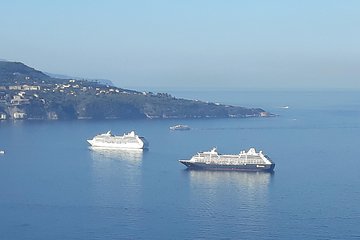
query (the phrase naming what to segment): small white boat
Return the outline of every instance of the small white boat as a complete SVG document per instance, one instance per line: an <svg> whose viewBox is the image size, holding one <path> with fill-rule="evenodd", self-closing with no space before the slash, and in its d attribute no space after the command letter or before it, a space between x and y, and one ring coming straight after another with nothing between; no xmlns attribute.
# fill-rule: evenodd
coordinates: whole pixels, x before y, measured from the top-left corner
<svg viewBox="0 0 360 240"><path fill-rule="evenodd" d="M172 126L171 125L170 130L190 130L190 127L187 125L174 125L176 126Z"/></svg>
<svg viewBox="0 0 360 240"><path fill-rule="evenodd" d="M0 154L5 154L5 151L4 150L0 150Z"/></svg>

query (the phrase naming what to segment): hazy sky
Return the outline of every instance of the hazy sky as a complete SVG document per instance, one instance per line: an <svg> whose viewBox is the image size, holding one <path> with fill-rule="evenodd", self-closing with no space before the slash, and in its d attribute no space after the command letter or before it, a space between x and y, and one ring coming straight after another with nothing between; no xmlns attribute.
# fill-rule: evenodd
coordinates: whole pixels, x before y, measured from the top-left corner
<svg viewBox="0 0 360 240"><path fill-rule="evenodd" d="M89 0L34 0L30 1L2 0L0 4L0 58L22 62L43 71L74 76L111 79L118 86L123 87L154 90L159 89L220 89L319 88L360 88L360 0L354 0L295 0L272 1L268 0L131 0L126 1L114 0L93 1Z"/></svg>

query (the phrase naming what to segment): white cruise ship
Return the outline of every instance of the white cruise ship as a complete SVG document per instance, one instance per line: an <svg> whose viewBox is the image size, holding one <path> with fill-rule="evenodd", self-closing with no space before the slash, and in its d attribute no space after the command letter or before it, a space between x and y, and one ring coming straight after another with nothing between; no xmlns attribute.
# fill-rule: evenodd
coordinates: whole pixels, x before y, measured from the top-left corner
<svg viewBox="0 0 360 240"><path fill-rule="evenodd" d="M92 139L86 141L93 147L111 148L126 149L143 149L148 148L148 144L149 145L147 141L144 137L140 137L133 131L130 132L121 136L117 136L112 134L110 130L106 133L100 134L96 136Z"/></svg>

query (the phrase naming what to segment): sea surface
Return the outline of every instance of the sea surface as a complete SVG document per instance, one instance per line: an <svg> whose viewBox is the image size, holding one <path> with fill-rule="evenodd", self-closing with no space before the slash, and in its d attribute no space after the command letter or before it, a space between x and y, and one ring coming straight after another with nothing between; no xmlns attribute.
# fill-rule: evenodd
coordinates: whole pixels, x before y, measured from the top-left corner
<svg viewBox="0 0 360 240"><path fill-rule="evenodd" d="M172 92L174 96L252 107L260 107L279 116L268 118L172 120L160 120L54 121L0 121L0 148L7 152L0 157L0 240L129 239L317 239L360 239L360 92L353 91L271 92L235 92ZM208 150L216 146L221 153L237 153L252 147L263 151L276 162L275 173L218 172L214 171L189 171L177 160L188 159L199 151ZM89 148L85 140L109 130L118 135L133 130L147 138L150 144L149 151L95 151ZM191 131L170 131L169 126L185 123L191 127Z"/></svg>

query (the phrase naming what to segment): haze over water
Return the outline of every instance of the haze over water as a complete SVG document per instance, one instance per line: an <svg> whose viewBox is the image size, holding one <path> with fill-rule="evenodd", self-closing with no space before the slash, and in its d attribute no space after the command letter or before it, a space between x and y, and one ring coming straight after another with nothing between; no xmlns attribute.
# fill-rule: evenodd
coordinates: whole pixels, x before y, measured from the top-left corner
<svg viewBox="0 0 360 240"><path fill-rule="evenodd" d="M19 239L181 239L360 239L360 231L357 226L360 221L360 176L359 172L360 92L265 92L176 92L174 96L195 98L244 106L260 107L280 115L273 118L239 119L227 119L104 121L20 121L0 123L0 149L5 149L6 154L0 157L0 239L12 240ZM262 150L276 162L275 173L216 172L212 171L189 171L177 160L188 159L198 151L208 150L216 146L221 153L237 153L252 147ZM133 130L146 137L150 144L149 151L95 151L89 148L85 140L108 130L118 134ZM170 131L168 127L180 123L190 125L192 131Z"/></svg>

